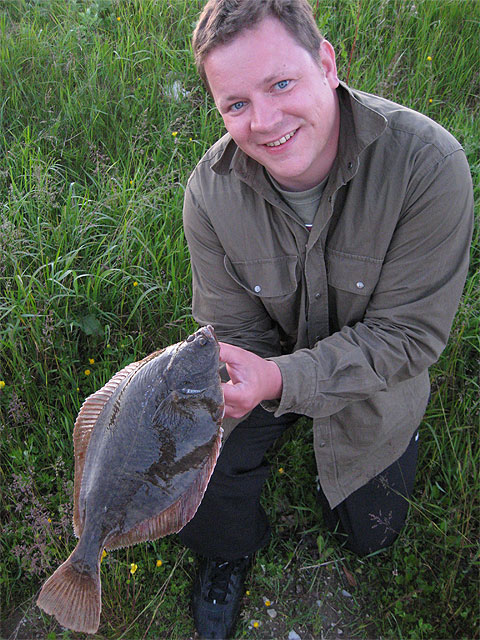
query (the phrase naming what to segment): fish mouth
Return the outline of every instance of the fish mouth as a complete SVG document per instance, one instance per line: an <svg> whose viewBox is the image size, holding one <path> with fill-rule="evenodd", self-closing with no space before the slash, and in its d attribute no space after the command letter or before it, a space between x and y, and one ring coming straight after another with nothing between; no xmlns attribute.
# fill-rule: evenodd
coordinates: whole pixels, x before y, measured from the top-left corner
<svg viewBox="0 0 480 640"><path fill-rule="evenodd" d="M208 325L206 326L201 328L200 330L205 337L213 339L216 342L218 342L214 329L212 325Z"/></svg>
<svg viewBox="0 0 480 640"><path fill-rule="evenodd" d="M206 344L201 340L211 342L213 341L216 345L218 342L214 329L212 325L207 325L200 328L195 332L186 338L185 342L189 343L194 341L200 339L200 344Z"/></svg>

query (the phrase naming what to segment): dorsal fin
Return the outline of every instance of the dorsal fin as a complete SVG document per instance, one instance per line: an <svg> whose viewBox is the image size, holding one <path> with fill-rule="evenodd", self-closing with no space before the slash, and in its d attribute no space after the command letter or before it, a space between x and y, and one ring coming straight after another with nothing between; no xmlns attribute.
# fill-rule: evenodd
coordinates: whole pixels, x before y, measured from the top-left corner
<svg viewBox="0 0 480 640"><path fill-rule="evenodd" d="M160 354L162 350L152 353L141 360L128 365L117 373L100 389L88 397L84 402L75 421L73 436L75 468L74 473L74 504L73 523L75 536L80 537L83 527L83 522L80 515L79 504L79 499L86 454L92 432L100 414L108 401L122 382L149 361Z"/></svg>

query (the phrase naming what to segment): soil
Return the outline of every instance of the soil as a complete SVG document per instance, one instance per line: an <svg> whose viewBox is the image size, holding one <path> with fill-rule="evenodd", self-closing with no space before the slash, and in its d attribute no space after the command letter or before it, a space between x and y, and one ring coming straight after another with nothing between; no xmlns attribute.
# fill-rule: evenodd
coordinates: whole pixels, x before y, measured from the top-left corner
<svg viewBox="0 0 480 640"><path fill-rule="evenodd" d="M0 624L0 640L30 640L45 639L47 634L51 629L46 629L40 613L33 602L24 605L18 609L8 618Z"/></svg>
<svg viewBox="0 0 480 640"><path fill-rule="evenodd" d="M266 593L263 602L250 603L248 595L244 599L242 614L244 637L262 640L313 640L374 638L378 637L374 627L369 621L369 616L363 603L356 593L356 578L347 568L346 563L334 560L312 565L301 562L297 564L292 563L283 576L283 585L278 600L264 601L271 595ZM253 587L258 593L258 588L254 583ZM242 637L241 633L237 633L237 637Z"/></svg>

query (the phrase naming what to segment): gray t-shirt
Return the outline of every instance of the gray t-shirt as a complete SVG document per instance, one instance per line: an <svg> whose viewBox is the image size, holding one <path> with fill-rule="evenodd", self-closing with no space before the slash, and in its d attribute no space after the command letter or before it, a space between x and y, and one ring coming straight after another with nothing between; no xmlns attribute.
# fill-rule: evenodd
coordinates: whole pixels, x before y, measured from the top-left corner
<svg viewBox="0 0 480 640"><path fill-rule="evenodd" d="M308 230L311 228L325 187L328 180L328 176L319 184L310 189L303 191L288 191L282 188L274 178L269 174L267 174L273 186L304 223Z"/></svg>

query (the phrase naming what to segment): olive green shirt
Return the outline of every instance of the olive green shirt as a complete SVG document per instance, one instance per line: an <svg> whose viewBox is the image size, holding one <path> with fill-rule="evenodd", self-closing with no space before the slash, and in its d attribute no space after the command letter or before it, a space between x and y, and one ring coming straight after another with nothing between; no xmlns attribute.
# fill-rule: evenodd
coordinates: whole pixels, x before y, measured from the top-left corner
<svg viewBox="0 0 480 640"><path fill-rule="evenodd" d="M188 182L184 206L184 227L191 255L193 286L193 315L200 325L212 324L220 340L239 346L276 361L284 380L281 400L261 403L278 416L291 411L313 418L314 446L320 482L332 508L396 460L405 450L424 413L429 395L428 366L435 362L445 346L466 277L473 218L473 190L466 157L458 141L431 119L384 99L342 86L338 90L341 113L339 149L310 232L272 185L263 168L239 149L227 133L201 159ZM226 435L236 421L225 420Z"/></svg>

